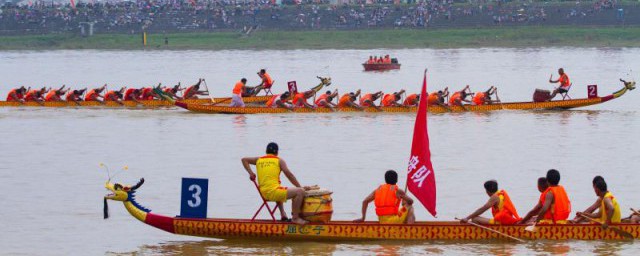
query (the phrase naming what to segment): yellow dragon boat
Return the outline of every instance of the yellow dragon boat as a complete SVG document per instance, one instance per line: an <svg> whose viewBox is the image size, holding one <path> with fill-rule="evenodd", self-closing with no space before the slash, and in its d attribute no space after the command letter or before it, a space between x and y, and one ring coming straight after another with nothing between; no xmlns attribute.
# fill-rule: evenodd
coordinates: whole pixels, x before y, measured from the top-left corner
<svg viewBox="0 0 640 256"><path fill-rule="evenodd" d="M431 113L468 112L484 112L502 110L544 110L559 109L563 110L599 104L621 97L629 90L635 89L635 82L623 82L625 87L609 95L601 97L596 95L589 98L578 99L560 100L541 102L520 102L498 103L483 105L474 105L456 106L450 106L447 108L440 106L429 106L427 110ZM260 106L238 107L221 106L206 104L201 104L176 101L175 105L193 112L205 113L236 114L254 114L297 113L333 113L332 109L321 107L315 109L305 108L297 108L290 110L283 108L273 108ZM391 107L381 107L377 108L371 107L365 107L361 110L351 107L335 107L335 112L362 112L383 113L403 113L416 112L418 107L401 107L393 106Z"/></svg>
<svg viewBox="0 0 640 256"><path fill-rule="evenodd" d="M49 107L53 108L70 107L107 107L112 108L123 107L127 107L131 108L140 106L145 107L174 107L175 105L172 101L164 100L140 100L140 103L130 100L122 101L123 105L113 101L107 101L103 103L95 101L82 101L77 103L65 101L47 102L23 102L25 103L6 101L0 101L0 107ZM243 97L243 101L246 103L263 103L269 100L273 96L254 96L252 97ZM182 101L190 104L212 104L211 99L207 98L202 99L192 99ZM214 98L214 104L222 104L230 102L231 98L225 97L227 98Z"/></svg>
<svg viewBox="0 0 640 256"><path fill-rule="evenodd" d="M312 223L302 226L290 223L270 220L230 219L218 218L186 218L165 216L153 213L148 209L140 205L135 199L135 194L145 180L141 179L139 183L133 186L124 186L107 181L105 187L111 192L104 197L105 205L105 219L107 215L107 200L111 200L123 202L125 208L132 216L146 224L173 234L223 239L252 239L322 241L353 241L376 240L414 240L418 241L437 240L507 240L506 236L497 234L486 227L519 239L530 240L542 239L551 240L621 240L625 238L613 230L613 227L628 233L635 239L640 238L640 224L618 224L606 229L594 224L536 225L536 232L525 231L526 225L498 225L478 226L449 221L418 222L414 224L380 224L376 222L357 223L346 221L332 221L325 223Z"/></svg>

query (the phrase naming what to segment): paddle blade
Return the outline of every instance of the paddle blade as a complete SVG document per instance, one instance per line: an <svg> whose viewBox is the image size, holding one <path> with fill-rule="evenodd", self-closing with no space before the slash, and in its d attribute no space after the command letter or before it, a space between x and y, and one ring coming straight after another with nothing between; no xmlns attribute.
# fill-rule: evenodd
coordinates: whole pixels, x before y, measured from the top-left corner
<svg viewBox="0 0 640 256"><path fill-rule="evenodd" d="M627 239L631 239L631 240L635 239L633 235L627 232L615 227L611 227L612 230L619 235Z"/></svg>
<svg viewBox="0 0 640 256"><path fill-rule="evenodd" d="M526 231L531 232L536 232L536 228L535 225L530 225L532 226L527 226L525 229Z"/></svg>

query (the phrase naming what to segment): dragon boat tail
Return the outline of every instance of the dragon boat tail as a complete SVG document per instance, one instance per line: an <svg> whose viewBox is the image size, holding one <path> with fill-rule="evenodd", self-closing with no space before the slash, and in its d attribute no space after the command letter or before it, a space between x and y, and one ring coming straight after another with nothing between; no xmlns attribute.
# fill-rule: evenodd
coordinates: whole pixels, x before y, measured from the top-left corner
<svg viewBox="0 0 640 256"><path fill-rule="evenodd" d="M262 239L292 241L298 240L311 241L354 241L377 240L413 240L417 241L438 240L459 240L463 241L484 240L505 240L506 238L476 226L449 221L425 222L418 222L414 224L380 224L376 222L357 223L345 221L333 221L326 223L312 223L302 226L286 222L267 220L229 219L211 218L192 218L170 217L157 214L137 203L135 199L135 193L143 183L143 178L139 183L133 186L124 186L107 182L105 186L110 192L105 198L105 206L107 200L121 201L132 216L146 224L173 234L222 239ZM586 224L544 225L536 225L537 232L528 232L525 225L489 225L490 228L517 238L528 240L542 239L553 240L564 240L568 239L583 240L620 240L625 239L610 228L604 230L600 225ZM619 224L614 226L631 234L635 240L640 238L640 224ZM107 209L105 208L105 219L107 216Z"/></svg>

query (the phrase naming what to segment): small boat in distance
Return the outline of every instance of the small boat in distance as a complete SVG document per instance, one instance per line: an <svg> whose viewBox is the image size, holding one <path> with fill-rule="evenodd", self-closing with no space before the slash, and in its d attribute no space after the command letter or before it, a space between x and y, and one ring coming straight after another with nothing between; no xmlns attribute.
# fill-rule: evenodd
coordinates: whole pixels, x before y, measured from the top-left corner
<svg viewBox="0 0 640 256"><path fill-rule="evenodd" d="M371 56L369 58L366 62L362 64L364 68L365 71L385 71L389 70L400 69L401 64L398 62L397 58L391 58L387 55L383 57Z"/></svg>

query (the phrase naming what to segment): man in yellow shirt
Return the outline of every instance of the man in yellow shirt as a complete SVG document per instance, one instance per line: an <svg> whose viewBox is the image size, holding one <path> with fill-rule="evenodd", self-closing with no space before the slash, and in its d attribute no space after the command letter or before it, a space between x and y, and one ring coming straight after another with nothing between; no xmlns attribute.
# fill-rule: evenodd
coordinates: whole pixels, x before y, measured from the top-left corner
<svg viewBox="0 0 640 256"><path fill-rule="evenodd" d="M600 206L598 212L594 213L578 212L577 215L580 216L585 216L590 218L599 220L603 225L616 224L621 222L621 213L619 205L617 199L608 190L607 185L603 178L595 181L593 185L594 191L598 197L598 199L600 202Z"/></svg>
<svg viewBox="0 0 640 256"><path fill-rule="evenodd" d="M287 219L283 204L288 199L293 199L292 206L292 222L298 224L303 225L308 223L300 217L300 213L304 199L305 191L311 189L306 186L302 187L288 167L284 159L278 157L278 145L272 142L267 145L266 151L266 155L261 157L245 157L241 160L244 168L249 174L252 181L257 178L261 195L268 201L272 201L276 202L281 214L283 220ZM289 188L281 186L280 177L282 171L287 178L295 187ZM250 165L255 165L257 170L257 176L252 170Z"/></svg>

